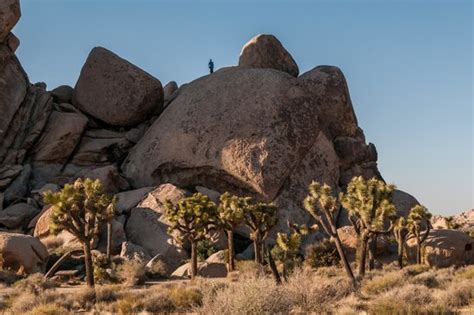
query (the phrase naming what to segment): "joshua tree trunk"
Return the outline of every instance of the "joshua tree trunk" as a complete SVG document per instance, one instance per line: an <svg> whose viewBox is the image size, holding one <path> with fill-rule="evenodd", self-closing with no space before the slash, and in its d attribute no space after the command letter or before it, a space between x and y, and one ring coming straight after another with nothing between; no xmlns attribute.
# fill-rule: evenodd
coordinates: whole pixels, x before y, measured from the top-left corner
<svg viewBox="0 0 474 315"><path fill-rule="evenodd" d="M368 266L369 264L369 270L373 270L375 267L375 262L377 243L377 235L376 235L370 240L369 245L369 261Z"/></svg>
<svg viewBox="0 0 474 315"><path fill-rule="evenodd" d="M230 272L235 270L234 252L233 235L233 231L231 230L227 230L228 246L228 271Z"/></svg>
<svg viewBox="0 0 474 315"><path fill-rule="evenodd" d="M260 233L257 232L256 235L254 242L255 260L258 264L263 265L262 248L262 242Z"/></svg>
<svg viewBox="0 0 474 315"><path fill-rule="evenodd" d="M337 233L333 237L337 250L346 273L353 283L355 283L355 278L351 268L344 251L341 242Z"/></svg>
<svg viewBox="0 0 474 315"><path fill-rule="evenodd" d="M421 245L421 243L418 238L417 241L417 248L416 263L418 264L422 264Z"/></svg>
<svg viewBox="0 0 474 315"><path fill-rule="evenodd" d="M91 249L90 240L86 240L83 245L84 257L85 266L86 272L86 282L88 286L93 288L95 286L94 279L94 274L92 260Z"/></svg>
<svg viewBox="0 0 474 315"><path fill-rule="evenodd" d="M276 284L279 285L282 283L281 278L274 261L272 255L271 256L271 252L267 247L267 252L268 262L270 266L271 270L275 280Z"/></svg>
<svg viewBox="0 0 474 315"><path fill-rule="evenodd" d="M400 269L403 269L403 265L404 247L404 242L400 241L399 243L398 241L398 262Z"/></svg>
<svg viewBox="0 0 474 315"><path fill-rule="evenodd" d="M366 261L368 242L368 238L364 231L361 239L360 240L359 254L358 275L362 278L365 274L366 265Z"/></svg>
<svg viewBox="0 0 474 315"><path fill-rule="evenodd" d="M192 279L193 281L197 274L197 244L196 244L197 242L193 240L191 243L191 281Z"/></svg>
<svg viewBox="0 0 474 315"><path fill-rule="evenodd" d="M111 221L108 221L107 224L107 241L106 256L108 261L110 261L111 256L112 236L112 225Z"/></svg>

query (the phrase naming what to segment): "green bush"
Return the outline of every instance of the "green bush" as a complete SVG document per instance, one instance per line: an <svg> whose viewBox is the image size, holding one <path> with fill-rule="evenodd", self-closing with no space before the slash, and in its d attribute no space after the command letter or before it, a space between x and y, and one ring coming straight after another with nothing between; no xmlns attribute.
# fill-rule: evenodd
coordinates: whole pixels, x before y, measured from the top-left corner
<svg viewBox="0 0 474 315"><path fill-rule="evenodd" d="M218 249L213 243L211 240L205 239L206 240L199 241L197 244L197 253L198 259L199 261L203 261L207 259L210 256L218 251Z"/></svg>
<svg viewBox="0 0 474 315"><path fill-rule="evenodd" d="M335 265L339 265L340 259L336 247L329 239L325 239L317 244L314 244L306 247L305 254L305 263L309 266L314 268L334 266Z"/></svg>

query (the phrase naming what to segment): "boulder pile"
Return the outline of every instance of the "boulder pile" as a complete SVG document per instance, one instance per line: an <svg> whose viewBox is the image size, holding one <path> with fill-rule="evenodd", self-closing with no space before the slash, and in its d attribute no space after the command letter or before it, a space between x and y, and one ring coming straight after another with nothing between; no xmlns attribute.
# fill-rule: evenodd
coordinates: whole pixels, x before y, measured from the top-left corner
<svg viewBox="0 0 474 315"><path fill-rule="evenodd" d="M296 223L313 223L301 206L311 180L328 183L337 191L343 189L354 175L382 178L377 167L377 152L374 144L367 143L362 129L358 125L346 80L341 70L334 66L318 66L300 75L297 63L274 35L258 35L243 46L237 66L224 68L179 87L173 80L163 87L160 80L101 46L91 50L74 87L63 85L49 91L44 83L31 84L15 53L20 41L10 32L20 16L19 0L5 0L0 5L0 148L0 227L6 248L11 244L8 233L13 231L34 234L39 240L52 239L48 232L49 207L42 202L41 193L47 190L56 190L78 177L100 178L109 192L118 194L117 216L113 222L114 237L113 252L128 257L150 258L159 255L172 267L178 267L188 255L186 246L177 245L167 233L167 222L162 217L164 199L177 200L196 191L203 191L215 197L224 192L249 195L261 200L274 202L279 208L279 226L274 230L285 230L287 218ZM404 214L418 201L407 193L398 191L395 202L398 212ZM53 242L74 243L69 235L60 235ZM103 232L95 244L98 249L103 248ZM339 219L340 227L348 223L343 213ZM29 265L43 263L44 257L40 256Z"/></svg>

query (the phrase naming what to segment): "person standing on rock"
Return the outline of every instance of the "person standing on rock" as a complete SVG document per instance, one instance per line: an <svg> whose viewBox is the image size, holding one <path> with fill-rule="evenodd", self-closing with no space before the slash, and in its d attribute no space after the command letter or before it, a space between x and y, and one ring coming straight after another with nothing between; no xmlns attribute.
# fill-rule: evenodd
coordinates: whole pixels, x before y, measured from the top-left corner
<svg viewBox="0 0 474 315"><path fill-rule="evenodd" d="M210 70L210 74L212 74L214 70L214 64L212 60L211 58L208 64L209 70Z"/></svg>

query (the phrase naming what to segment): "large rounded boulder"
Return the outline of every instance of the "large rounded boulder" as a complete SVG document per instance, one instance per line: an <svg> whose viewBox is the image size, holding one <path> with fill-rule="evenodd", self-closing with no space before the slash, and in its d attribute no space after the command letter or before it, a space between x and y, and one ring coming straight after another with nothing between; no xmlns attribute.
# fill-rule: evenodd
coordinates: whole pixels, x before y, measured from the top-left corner
<svg viewBox="0 0 474 315"><path fill-rule="evenodd" d="M145 120L154 112L159 110L163 104L163 89L160 81L144 71L108 50L101 47L95 47L90 53L83 67L79 78L74 88L73 101L81 110L110 125L119 126L131 126L136 125Z"/></svg>
<svg viewBox="0 0 474 315"><path fill-rule="evenodd" d="M37 238L27 235L12 233L0 233L0 252L2 255L4 268L10 268L13 270L23 269L24 272L31 273L44 272L49 255L46 248Z"/></svg>
<svg viewBox="0 0 474 315"><path fill-rule="evenodd" d="M436 267L440 268L452 266L460 266L474 264L474 240L470 236L463 232L457 230L439 229L437 230L431 230L426 240L423 244L422 255L423 255L424 263L432 267ZM415 262L416 252L416 243L414 238L407 240L407 245L408 249L407 253L410 260Z"/></svg>
<svg viewBox="0 0 474 315"><path fill-rule="evenodd" d="M239 60L239 66L243 67L258 68L267 68L274 69L285 72L295 77L297 77L299 73L298 67L295 61L288 51L283 46L279 40L275 36L268 34L261 34L254 37L243 46Z"/></svg>
<svg viewBox="0 0 474 315"><path fill-rule="evenodd" d="M221 191L232 190L250 194L255 193L268 200L274 199L287 177L315 142L319 132L316 108L309 100L299 85L298 80L283 72L267 69L253 69L234 67L220 70L211 75L200 78L181 88L178 96L173 102L158 118L144 136L132 150L122 166L123 172L135 187L150 186L168 182L182 186L201 185Z"/></svg>

